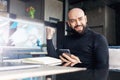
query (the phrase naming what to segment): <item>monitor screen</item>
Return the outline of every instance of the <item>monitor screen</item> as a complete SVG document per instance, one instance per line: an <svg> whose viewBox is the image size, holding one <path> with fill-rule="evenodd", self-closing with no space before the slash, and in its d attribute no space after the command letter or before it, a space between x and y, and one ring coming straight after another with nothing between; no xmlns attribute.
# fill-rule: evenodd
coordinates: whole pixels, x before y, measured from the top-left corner
<svg viewBox="0 0 120 80"><path fill-rule="evenodd" d="M5 46L20 47L24 47L33 48L37 48L41 47L42 44L46 43L45 40L46 42L45 37L45 28L43 23L39 21L30 20L26 19L21 19L19 18L15 19L0 17L0 46Z"/></svg>
<svg viewBox="0 0 120 80"><path fill-rule="evenodd" d="M0 17L0 46L6 46L7 42L8 44L9 32L9 20L5 19L7 18Z"/></svg>

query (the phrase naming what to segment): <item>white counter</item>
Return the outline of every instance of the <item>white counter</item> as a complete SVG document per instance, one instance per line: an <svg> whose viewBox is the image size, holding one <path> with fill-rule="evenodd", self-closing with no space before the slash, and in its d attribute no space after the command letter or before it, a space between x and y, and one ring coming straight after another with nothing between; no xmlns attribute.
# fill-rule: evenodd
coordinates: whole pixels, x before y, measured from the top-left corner
<svg viewBox="0 0 120 80"><path fill-rule="evenodd" d="M56 66L51 66L41 65L40 67L27 69L12 70L6 71L1 71L0 74L0 80L5 80L18 79L32 77L36 77L50 75L58 74L65 73L73 72L78 71L87 70L84 68L78 68L70 67Z"/></svg>

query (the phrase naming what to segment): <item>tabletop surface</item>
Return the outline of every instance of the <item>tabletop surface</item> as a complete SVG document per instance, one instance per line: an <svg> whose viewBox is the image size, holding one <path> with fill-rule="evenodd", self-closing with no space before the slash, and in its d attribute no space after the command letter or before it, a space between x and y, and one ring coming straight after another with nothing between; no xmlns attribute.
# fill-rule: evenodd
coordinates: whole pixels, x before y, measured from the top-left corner
<svg viewBox="0 0 120 80"><path fill-rule="evenodd" d="M25 69L20 69L12 70L0 71L0 80L4 80L8 79L6 80L10 79L8 80L13 79L18 79L32 77L44 76L49 75L59 74L72 72L86 70L85 68L80 68L70 67L56 66L40 65L42 66L36 67Z"/></svg>

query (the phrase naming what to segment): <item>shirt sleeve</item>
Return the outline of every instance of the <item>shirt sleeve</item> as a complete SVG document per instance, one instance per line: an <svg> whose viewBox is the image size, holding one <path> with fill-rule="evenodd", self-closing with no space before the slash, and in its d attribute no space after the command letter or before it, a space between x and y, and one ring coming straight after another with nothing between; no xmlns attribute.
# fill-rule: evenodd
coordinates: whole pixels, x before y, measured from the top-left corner
<svg viewBox="0 0 120 80"><path fill-rule="evenodd" d="M95 40L95 45L94 52L95 60L96 64L95 62L95 68L98 69L108 69L109 65L109 58L108 45L107 41L105 37L101 35L97 35L96 39Z"/></svg>
<svg viewBox="0 0 120 80"><path fill-rule="evenodd" d="M50 40L47 40L47 48L48 56L49 56L53 57L58 58L58 55L53 44L52 39L48 39Z"/></svg>
<svg viewBox="0 0 120 80"><path fill-rule="evenodd" d="M93 80L107 80L108 76L109 68L109 58L108 45L107 41L105 37L101 35L97 35L95 38L94 49L94 54L95 58L94 56L95 60L94 63L95 61L95 66L94 64L95 68L93 71Z"/></svg>

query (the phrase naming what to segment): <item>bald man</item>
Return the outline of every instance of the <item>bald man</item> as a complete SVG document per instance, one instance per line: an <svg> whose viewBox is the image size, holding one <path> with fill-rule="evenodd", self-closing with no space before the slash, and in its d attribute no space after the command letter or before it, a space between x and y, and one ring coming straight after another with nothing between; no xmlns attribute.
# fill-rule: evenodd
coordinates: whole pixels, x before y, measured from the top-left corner
<svg viewBox="0 0 120 80"><path fill-rule="evenodd" d="M109 62L108 44L106 38L102 35L91 30L87 25L87 17L82 9L78 8L72 8L68 13L68 20L67 22L69 26L71 29L70 34L64 37L63 41L61 45L61 48L64 49L69 49L71 53L71 55L69 55L66 53L59 54L59 49L55 49L52 42L52 38L54 33L55 33L55 29L50 27L47 27L47 43L48 55L52 57L60 58L64 63L67 63L63 66L71 66L84 67L88 69L94 70L94 72L92 72L94 76L94 79L91 80L105 80L107 79ZM97 76L100 75L102 76Z"/></svg>

